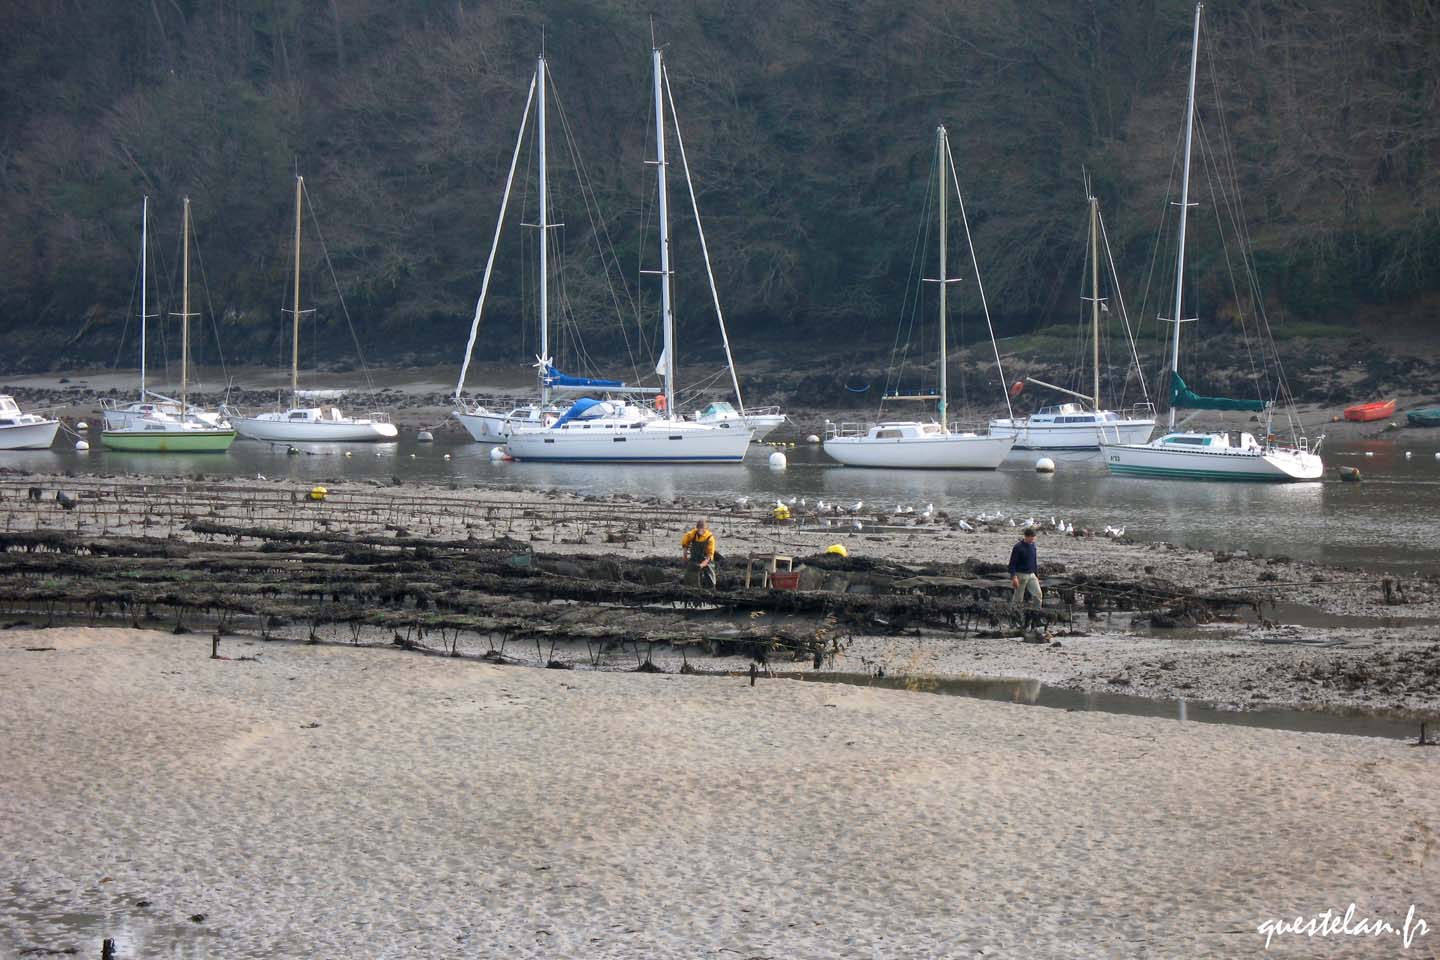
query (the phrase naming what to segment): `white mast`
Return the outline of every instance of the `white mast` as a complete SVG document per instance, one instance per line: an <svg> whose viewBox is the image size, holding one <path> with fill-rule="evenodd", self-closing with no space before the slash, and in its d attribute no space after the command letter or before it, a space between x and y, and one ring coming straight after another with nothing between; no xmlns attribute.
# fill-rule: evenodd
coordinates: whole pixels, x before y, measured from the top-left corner
<svg viewBox="0 0 1440 960"><path fill-rule="evenodd" d="M1168 427L1174 429L1176 416L1173 400L1174 379L1178 374L1178 352L1182 319L1183 275L1188 207L1188 202L1196 78L1198 57L1198 40L1203 3L1196 5L1194 22L1185 132L1185 155L1182 180L1174 306L1171 321L1174 325L1170 367L1172 399L1168 413Z"/></svg>
<svg viewBox="0 0 1440 960"><path fill-rule="evenodd" d="M456 388L455 397L458 405L463 390L478 333L480 321L487 295L512 186L524 135L525 125L535 93L536 79L532 78L508 173L501 206L484 272L482 283Z"/></svg>
<svg viewBox="0 0 1440 960"><path fill-rule="evenodd" d="M539 178L539 271L540 275L539 298L540 360L539 370L541 402L548 405L551 392L546 384L546 367L550 361L548 349L548 206L547 189L546 94L546 63L543 53L537 59L538 107L537 117Z"/></svg>
<svg viewBox="0 0 1440 960"><path fill-rule="evenodd" d="M300 275L301 213L303 178L297 174L295 188L294 273L291 386L292 390L292 406L298 406L298 367L300 320L301 315L300 304Z"/></svg>
<svg viewBox="0 0 1440 960"><path fill-rule="evenodd" d="M190 317L189 294L189 249L190 201L187 195L183 202L183 216L182 237L183 251L182 264L182 345L180 394L181 416L183 420L187 412L188 384L189 321Z"/></svg>
<svg viewBox="0 0 1440 960"><path fill-rule="evenodd" d="M1092 323L1093 401L1095 412L1101 410L1100 385L1100 301L1098 259L1098 198L1092 195L1090 199L1090 231L1091 235Z"/></svg>
<svg viewBox="0 0 1440 960"><path fill-rule="evenodd" d="M140 342L140 402L144 402L146 398L146 326L148 317L146 296L148 240L148 196L144 196L142 207L142 239L140 259L141 279L141 302L140 317L141 321Z"/></svg>
<svg viewBox="0 0 1440 960"><path fill-rule="evenodd" d="M663 379L666 418L674 417L674 375L675 367L673 319L671 299L671 277L668 226L668 202L665 149L665 135L662 93L662 53L656 46L652 51L657 149L656 162L658 173L658 211L660 247L661 299L663 339L661 374Z"/></svg>
<svg viewBox="0 0 1440 960"><path fill-rule="evenodd" d="M938 274L939 294L939 416L942 432L948 432L947 389L947 276L946 272L948 228L947 221L947 205L948 187L945 176L947 151L946 146L946 128L939 124L936 133L936 168L938 192L939 240L939 270Z"/></svg>

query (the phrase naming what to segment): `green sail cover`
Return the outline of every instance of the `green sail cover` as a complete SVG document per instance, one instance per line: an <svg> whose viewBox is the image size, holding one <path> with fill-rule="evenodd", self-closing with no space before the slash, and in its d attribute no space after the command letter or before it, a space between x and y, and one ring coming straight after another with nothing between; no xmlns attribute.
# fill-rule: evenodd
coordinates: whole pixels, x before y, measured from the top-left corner
<svg viewBox="0 0 1440 960"><path fill-rule="evenodd" d="M1177 373L1171 372L1171 405L1176 408L1215 410L1248 411L1262 411L1267 407L1263 401L1200 396L1191 391Z"/></svg>

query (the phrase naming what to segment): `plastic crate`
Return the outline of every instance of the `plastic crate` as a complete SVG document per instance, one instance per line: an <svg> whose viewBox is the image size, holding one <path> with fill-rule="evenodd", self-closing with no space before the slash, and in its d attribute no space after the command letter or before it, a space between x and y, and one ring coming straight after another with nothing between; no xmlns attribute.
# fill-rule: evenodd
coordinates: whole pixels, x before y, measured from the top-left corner
<svg viewBox="0 0 1440 960"><path fill-rule="evenodd" d="M770 588L778 590L798 590L800 575L799 571L776 571L769 574Z"/></svg>

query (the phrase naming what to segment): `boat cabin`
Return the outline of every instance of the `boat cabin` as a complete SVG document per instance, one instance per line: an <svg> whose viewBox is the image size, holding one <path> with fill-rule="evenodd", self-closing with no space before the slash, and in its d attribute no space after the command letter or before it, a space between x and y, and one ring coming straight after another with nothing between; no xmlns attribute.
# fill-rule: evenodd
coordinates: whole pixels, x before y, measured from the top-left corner
<svg viewBox="0 0 1440 960"><path fill-rule="evenodd" d="M1262 446L1253 435L1247 432L1205 433L1186 432L1168 434L1155 441L1155 445L1175 449L1192 448L1206 452L1247 451L1261 450Z"/></svg>
<svg viewBox="0 0 1440 960"><path fill-rule="evenodd" d="M1069 402L1061 404L1048 405L1041 408L1029 418L1032 425L1043 423L1074 425L1098 424L1119 420L1118 415L1111 411L1100 411L1086 410L1080 403Z"/></svg>

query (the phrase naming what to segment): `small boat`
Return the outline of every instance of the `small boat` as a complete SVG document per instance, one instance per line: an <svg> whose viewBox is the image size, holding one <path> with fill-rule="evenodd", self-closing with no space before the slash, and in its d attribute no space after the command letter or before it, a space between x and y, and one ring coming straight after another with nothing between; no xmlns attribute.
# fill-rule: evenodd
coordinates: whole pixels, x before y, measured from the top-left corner
<svg viewBox="0 0 1440 960"><path fill-rule="evenodd" d="M0 450L45 449L52 445L59 423L58 419L49 419L33 414L23 413L14 399L8 395L0 395Z"/></svg>
<svg viewBox="0 0 1440 960"><path fill-rule="evenodd" d="M1433 407L1408 411L1406 415L1408 423L1413 426L1430 427L1440 427L1440 407Z"/></svg>
<svg viewBox="0 0 1440 960"><path fill-rule="evenodd" d="M223 410L241 437L259 441L324 443L343 442L394 442L398 436L398 429L382 411L361 418L345 415L338 406L324 402L313 406L301 402L313 399L327 400L343 395L343 391L302 391L298 385L299 340L302 312L300 295L302 203L304 187L303 177L297 175L295 179L294 273L291 342L291 366L290 405L252 416L243 416L237 411Z"/></svg>
<svg viewBox="0 0 1440 960"><path fill-rule="evenodd" d="M236 437L236 432L222 418L192 408L188 402L188 366L190 309L189 288L190 203L187 196L183 203L182 236L182 328L180 398L178 402L165 398L160 405L150 402L144 384L144 335L142 331L141 400L125 408L109 407L105 409L101 442L105 448L119 451L159 453L192 452L224 453ZM148 244L148 196L142 209L141 317L143 330L147 312L144 298L145 260Z"/></svg>
<svg viewBox="0 0 1440 960"><path fill-rule="evenodd" d="M1185 320L1183 309L1185 246L1193 136L1196 114L1195 100L1202 4L1196 4L1185 120L1184 147L1177 234L1178 239L1173 312L1167 320L1175 326L1170 343L1169 384L1170 394L1167 433L1149 443L1102 442L1099 447L1107 467L1113 475L1163 479L1280 482L1319 481L1325 469L1317 450L1321 437L1314 446L1297 430L1293 443L1281 445L1270 431L1274 403L1258 398L1254 400L1200 395L1189 389L1179 374L1180 333ZM1252 434L1219 430L1205 433L1176 430L1176 409L1253 412L1265 415L1263 441Z"/></svg>
<svg viewBox="0 0 1440 960"><path fill-rule="evenodd" d="M739 412L727 401L716 401L711 403L703 410L697 411L694 418L695 422L708 424L741 422L753 430L752 442L760 442L775 429L786 422L786 417L777 406L759 408L747 407L743 414Z"/></svg>
<svg viewBox="0 0 1440 960"><path fill-rule="evenodd" d="M892 394L883 399L936 402L939 416L931 422L891 420L871 425L826 422L823 449L828 456L847 466L913 469L996 470L1016 443L1016 436L954 429L948 421L947 356L948 289L947 266L948 223L947 199L952 183L959 197L959 183L950 151L947 129L941 124L935 130L935 223L939 237L937 269L938 311L938 387L934 393ZM1006 381L996 349L996 364L1001 384ZM978 287L979 273L972 248L971 255ZM987 327L993 331L986 306ZM963 198L959 209L964 219ZM967 244L970 230L966 222Z"/></svg>
<svg viewBox="0 0 1440 960"><path fill-rule="evenodd" d="M1344 409L1344 420L1358 422L1367 422L1386 419L1394 414L1396 409L1396 401L1392 399L1387 401L1354 405Z"/></svg>

